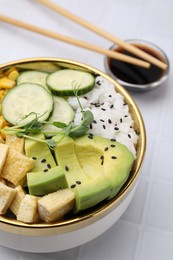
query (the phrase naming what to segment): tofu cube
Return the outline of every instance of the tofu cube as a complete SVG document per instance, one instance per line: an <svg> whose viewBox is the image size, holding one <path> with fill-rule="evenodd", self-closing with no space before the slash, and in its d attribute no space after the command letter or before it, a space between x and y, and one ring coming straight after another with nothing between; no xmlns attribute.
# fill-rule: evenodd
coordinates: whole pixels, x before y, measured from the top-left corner
<svg viewBox="0 0 173 260"><path fill-rule="evenodd" d="M16 190L11 188L0 182L0 214L5 214L7 210L10 206L16 194Z"/></svg>
<svg viewBox="0 0 173 260"><path fill-rule="evenodd" d="M39 218L38 215L38 197L27 194L26 194L24 198L22 200L19 207L17 216L17 220L18 220L25 223L32 223L37 222Z"/></svg>
<svg viewBox="0 0 173 260"><path fill-rule="evenodd" d="M6 135L6 141L5 143L10 147L23 154L24 154L24 138L20 138L15 135Z"/></svg>
<svg viewBox="0 0 173 260"><path fill-rule="evenodd" d="M10 210L14 213L13 214L17 216L19 210L20 204L24 197L25 197L25 193L22 187L20 185L15 188L16 192L16 195L10 206Z"/></svg>
<svg viewBox="0 0 173 260"><path fill-rule="evenodd" d="M9 149L7 145L0 143L0 175L2 171L5 164L5 163L7 157L8 151Z"/></svg>
<svg viewBox="0 0 173 260"><path fill-rule="evenodd" d="M34 160L25 156L12 148L9 148L8 154L6 159L5 164L2 171L1 176L2 177L13 183L16 187L20 182L24 177L25 177L27 172L28 172L33 168L34 164Z"/></svg>

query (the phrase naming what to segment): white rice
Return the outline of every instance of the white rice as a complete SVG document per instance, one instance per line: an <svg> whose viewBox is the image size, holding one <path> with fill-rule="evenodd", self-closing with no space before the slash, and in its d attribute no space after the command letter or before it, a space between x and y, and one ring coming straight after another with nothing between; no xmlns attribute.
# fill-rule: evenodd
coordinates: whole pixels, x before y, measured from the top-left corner
<svg viewBox="0 0 173 260"><path fill-rule="evenodd" d="M125 102L123 96L115 91L114 85L107 80L101 76L96 77L96 83L94 89L86 94L80 97L80 101L84 110L89 110L93 113L94 117L94 121L90 127L90 132L94 134L102 136L110 139L113 138L117 141L127 146L129 150L133 153L134 157L136 157L136 153L135 144L137 143L138 137L133 127L134 126L134 122L129 111L129 107ZM76 111L74 122L75 125L77 125L81 122L82 114L76 98L71 96L68 100L71 105Z"/></svg>

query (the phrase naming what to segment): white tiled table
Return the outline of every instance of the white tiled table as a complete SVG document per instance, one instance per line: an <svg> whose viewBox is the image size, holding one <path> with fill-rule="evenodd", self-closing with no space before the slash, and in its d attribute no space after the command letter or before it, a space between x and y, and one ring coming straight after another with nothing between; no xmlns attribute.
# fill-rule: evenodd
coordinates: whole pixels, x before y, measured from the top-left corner
<svg viewBox="0 0 173 260"><path fill-rule="evenodd" d="M80 247L66 251L46 254L37 254L25 253L2 247L0 247L0 259L11 260L15 259L40 260L56 259L75 260L106 260L173 260L173 171L172 162L173 132L173 95L172 68L171 70L168 84L162 90L161 88L151 92L140 94L132 94L143 115L147 131L148 142L146 158L141 174L139 184L135 196L126 212L116 224L102 235L96 239ZM153 42L163 48L172 63L173 51L173 0L83 0L66 0L62 1L58 0L53 1L61 5L80 16L116 35L123 39L132 38L138 38L147 40ZM104 71L103 55L94 53L63 43L53 40L0 23L0 63L28 57L59 57L71 59L83 62ZM112 43L82 28L76 24L55 13L42 7L33 0L0 0L0 13L2 13L58 32L108 48Z"/></svg>

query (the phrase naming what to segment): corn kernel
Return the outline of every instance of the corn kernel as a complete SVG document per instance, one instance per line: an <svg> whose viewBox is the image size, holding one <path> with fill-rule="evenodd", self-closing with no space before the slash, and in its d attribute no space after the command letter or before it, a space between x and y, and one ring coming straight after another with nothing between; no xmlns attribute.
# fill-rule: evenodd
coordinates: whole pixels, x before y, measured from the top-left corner
<svg viewBox="0 0 173 260"><path fill-rule="evenodd" d="M16 70L15 67L11 67L13 68L8 69L4 74L7 76L13 71Z"/></svg>
<svg viewBox="0 0 173 260"><path fill-rule="evenodd" d="M4 77L0 79L0 89L4 88L8 89L12 88L16 85L15 81L11 80L6 77Z"/></svg>
<svg viewBox="0 0 173 260"><path fill-rule="evenodd" d="M0 129L2 129L6 126L9 126L9 123L2 117L4 116L0 116Z"/></svg>
<svg viewBox="0 0 173 260"><path fill-rule="evenodd" d="M20 74L16 71L18 70L14 70L10 72L8 76L9 79L15 81L19 75Z"/></svg>

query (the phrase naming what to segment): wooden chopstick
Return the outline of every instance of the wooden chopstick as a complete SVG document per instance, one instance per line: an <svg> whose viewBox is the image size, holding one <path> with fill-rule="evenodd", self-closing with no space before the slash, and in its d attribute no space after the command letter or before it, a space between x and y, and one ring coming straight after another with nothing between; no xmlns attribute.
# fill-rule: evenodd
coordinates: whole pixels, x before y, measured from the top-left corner
<svg viewBox="0 0 173 260"><path fill-rule="evenodd" d="M167 68L167 64L159 60L145 52L131 44L127 43L113 35L92 24L85 20L77 16L63 8L47 0L35 0L40 3L68 18L88 29L113 42L124 49L149 62L160 68L165 70Z"/></svg>
<svg viewBox="0 0 173 260"><path fill-rule="evenodd" d="M102 48L82 41L77 40L73 38L58 34L49 30L44 29L40 27L26 23L23 22L6 16L0 15L0 21L28 30L45 36L71 44L80 47L96 52L106 55L109 57L126 62L128 63L137 65L145 68L149 68L150 66L151 65L147 62L119 53L105 49Z"/></svg>

